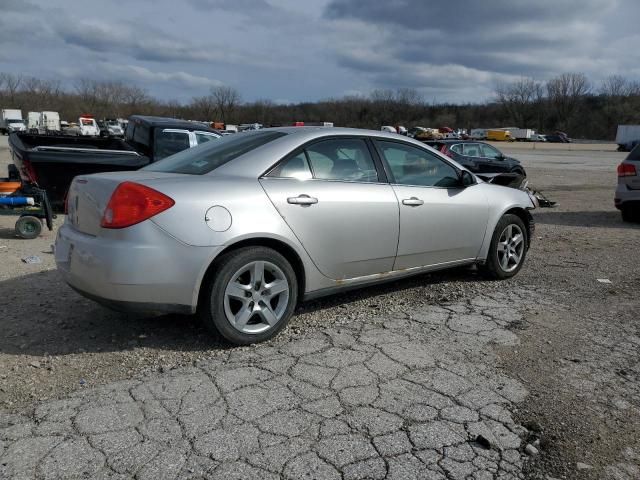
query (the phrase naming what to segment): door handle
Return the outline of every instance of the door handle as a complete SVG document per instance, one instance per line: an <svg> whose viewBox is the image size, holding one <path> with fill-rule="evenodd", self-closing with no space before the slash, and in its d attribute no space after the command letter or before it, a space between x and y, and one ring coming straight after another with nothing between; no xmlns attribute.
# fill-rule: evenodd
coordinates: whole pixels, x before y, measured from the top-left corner
<svg viewBox="0 0 640 480"><path fill-rule="evenodd" d="M416 197L412 197L408 199L403 199L402 202L403 205L412 206L420 206L424 204L424 201Z"/></svg>
<svg viewBox="0 0 640 480"><path fill-rule="evenodd" d="M302 194L296 197L288 197L286 201L290 204L299 205L309 205L316 204L318 203L318 199L305 194Z"/></svg>

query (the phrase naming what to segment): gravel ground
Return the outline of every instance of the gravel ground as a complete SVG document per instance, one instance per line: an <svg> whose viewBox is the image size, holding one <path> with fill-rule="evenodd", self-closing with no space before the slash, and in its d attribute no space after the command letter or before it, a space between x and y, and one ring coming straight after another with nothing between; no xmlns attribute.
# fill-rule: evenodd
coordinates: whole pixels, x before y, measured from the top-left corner
<svg viewBox="0 0 640 480"><path fill-rule="evenodd" d="M638 307L640 227L622 223L612 204L616 164L624 157L608 145L547 145L513 144L499 147L523 161L532 182L560 204L557 208L536 212L537 232L526 266L516 278L506 282L485 282L469 269L426 275L302 305L288 328L274 341L257 347L233 349L214 344L193 318L172 316L148 318L115 314L76 295L57 278L51 253L52 231L31 242L14 238L11 217L0 217L0 300L3 334L0 340L0 424L0 475L63 477L82 470L106 477L154 475L171 450L176 476L222 476L232 468L240 476L299 476L314 465L328 478L338 472L346 478L406 477L409 470L420 478L547 478L610 479L640 478L640 381ZM276 451L282 460L256 458L245 452L215 452L216 439L236 434L258 439L255 455ZM207 412L183 412L187 396L201 390L212 392L200 407L218 408L214 424L188 425L182 415ZM278 394L299 419L293 432L272 432L262 422L282 414ZM308 411L313 400L301 392L312 388L336 408L331 423L318 411ZM243 409L257 398L274 399L275 406L264 405L263 418ZM174 435L155 431L158 416L166 414L176 429ZM374 371L374 355L385 355L394 371ZM153 452L139 455L145 465L122 459L124 450ZM264 367L276 357L292 364L281 372ZM360 387L363 404L351 402L343 390ZM464 395L481 385L485 401L471 402ZM7 163L6 137L0 137L0 169ZM404 381L418 388L419 401L401 389ZM114 411L125 421L117 432L110 432ZM354 352L362 353L356 363L333 365ZM414 418L411 405L422 405L431 415ZM26 255L38 255L43 263L34 265L21 262ZM474 423L489 428L479 442ZM446 396L447 404L429 403L436 394ZM230 375L238 385L229 387L219 382ZM390 435L388 452L377 445ZM148 413L145 402L163 407ZM245 396L236 406L232 393ZM27 459L17 453L21 451L35 452ZM350 385L365 377L368 383Z"/></svg>

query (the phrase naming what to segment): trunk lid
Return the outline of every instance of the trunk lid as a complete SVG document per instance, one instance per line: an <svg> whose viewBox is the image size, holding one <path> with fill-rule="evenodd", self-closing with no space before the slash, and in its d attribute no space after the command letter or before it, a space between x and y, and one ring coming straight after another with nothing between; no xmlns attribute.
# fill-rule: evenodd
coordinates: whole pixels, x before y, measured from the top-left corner
<svg viewBox="0 0 640 480"><path fill-rule="evenodd" d="M112 194L119 184L125 181L143 183L154 179L171 177L177 175L164 173L140 171L138 172L118 172L79 176L74 179L68 192L67 205L67 221L70 226L80 232L97 237L101 230L101 220Z"/></svg>

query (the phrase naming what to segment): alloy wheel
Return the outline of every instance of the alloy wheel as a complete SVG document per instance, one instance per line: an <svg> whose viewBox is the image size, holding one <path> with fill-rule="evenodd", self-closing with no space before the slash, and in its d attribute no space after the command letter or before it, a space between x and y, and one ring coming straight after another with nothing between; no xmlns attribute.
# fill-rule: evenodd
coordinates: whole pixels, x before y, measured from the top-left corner
<svg viewBox="0 0 640 480"><path fill-rule="evenodd" d="M249 334L258 334L274 327L284 316L289 300L289 284L283 271L273 263L266 261L253 261L239 269L232 276L226 287L224 295L224 310L228 320L233 327L241 332Z"/></svg>
<svg viewBox="0 0 640 480"><path fill-rule="evenodd" d="M522 260L525 246L525 237L520 227L515 224L510 224L504 229L499 238L497 245L497 252L499 264L504 272L511 272L518 268Z"/></svg>

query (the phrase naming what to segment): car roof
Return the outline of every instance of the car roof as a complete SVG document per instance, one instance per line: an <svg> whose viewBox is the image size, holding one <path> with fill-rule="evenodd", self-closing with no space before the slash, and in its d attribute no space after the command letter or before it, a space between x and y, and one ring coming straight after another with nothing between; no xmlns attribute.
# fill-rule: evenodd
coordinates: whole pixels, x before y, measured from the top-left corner
<svg viewBox="0 0 640 480"><path fill-rule="evenodd" d="M425 143L439 143L444 144L457 143L484 143L486 142L470 139L441 139L439 140L425 140Z"/></svg>
<svg viewBox="0 0 640 480"><path fill-rule="evenodd" d="M202 123L168 117L134 115L129 118L133 121L146 124L153 127L157 126L167 128L178 128L190 130L195 130L213 132L217 131Z"/></svg>

